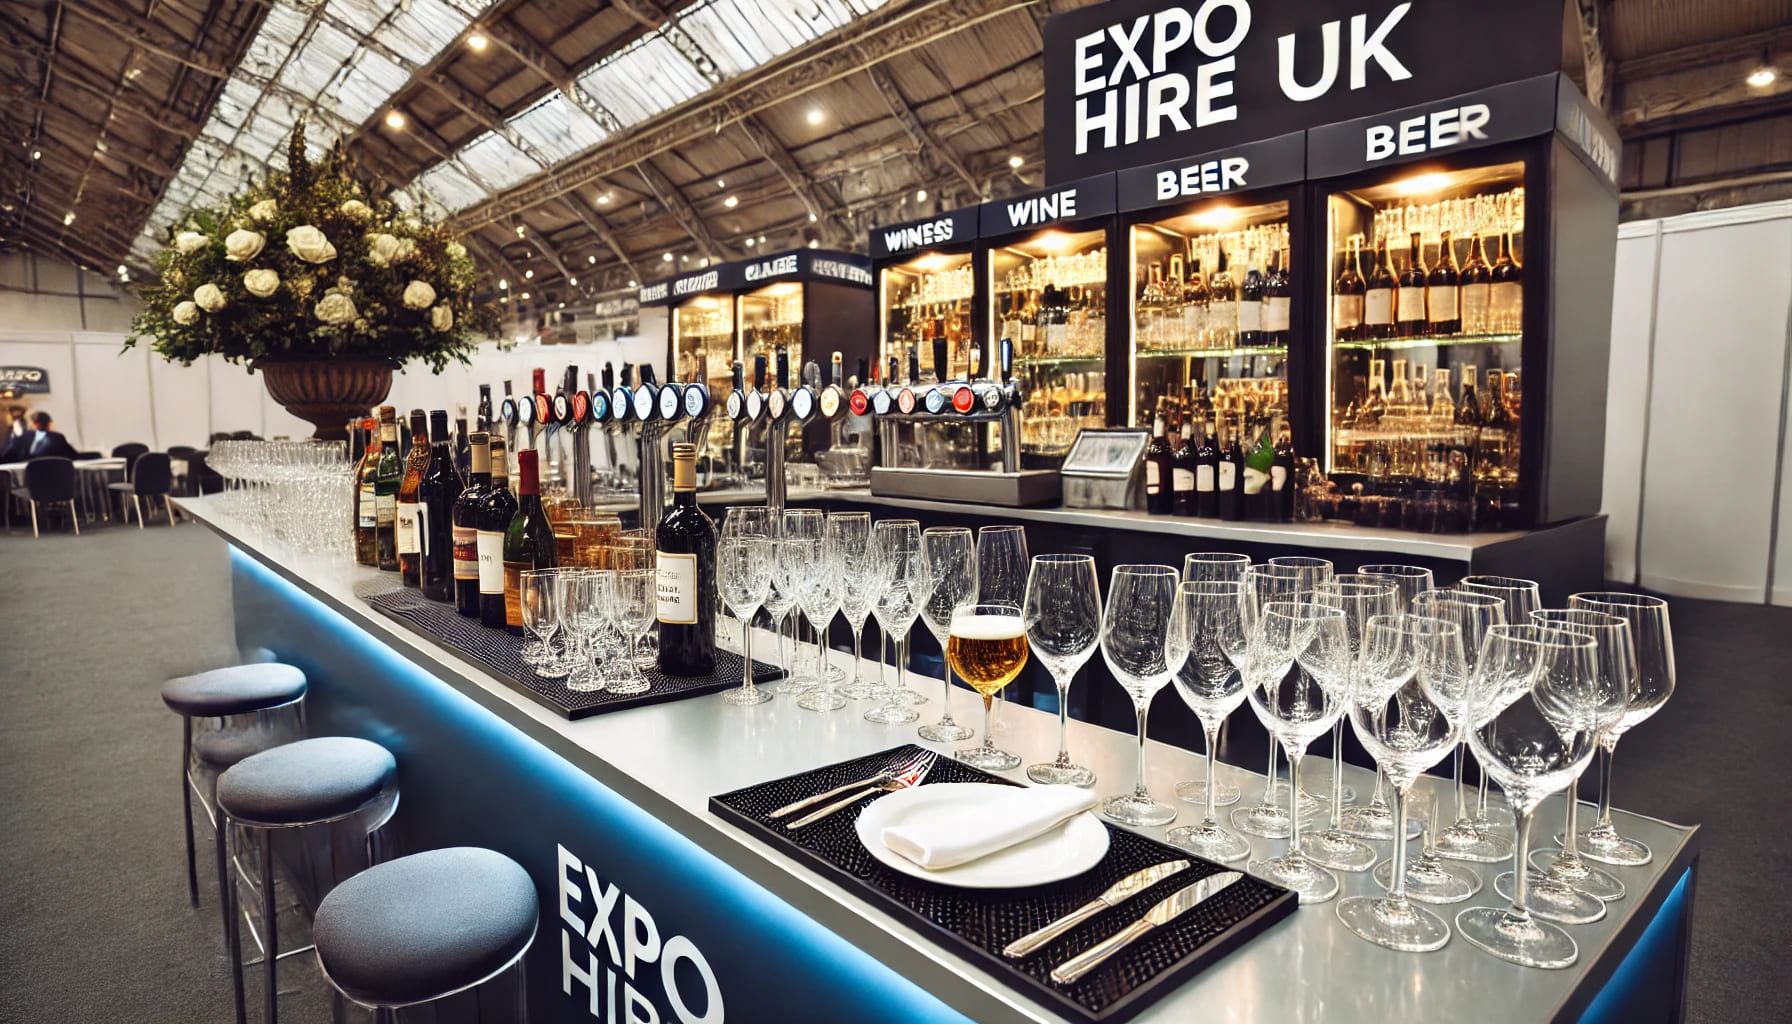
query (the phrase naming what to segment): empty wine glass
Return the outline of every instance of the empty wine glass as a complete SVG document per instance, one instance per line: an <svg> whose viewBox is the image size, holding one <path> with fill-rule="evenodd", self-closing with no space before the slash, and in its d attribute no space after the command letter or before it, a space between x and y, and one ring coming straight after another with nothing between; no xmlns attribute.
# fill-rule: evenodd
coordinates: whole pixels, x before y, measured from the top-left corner
<svg viewBox="0 0 1792 1024"><path fill-rule="evenodd" d="M1178 608L1189 643L1189 653L1173 679L1176 690L1200 722L1206 741L1204 792L1207 796L1203 819L1198 825L1173 827L1166 835L1166 841L1215 861L1235 861L1249 856L1249 842L1217 824L1218 789L1214 784L1217 740L1221 724L1245 699L1244 679L1239 667L1247 653L1243 582L1221 581L1183 582L1178 591Z"/></svg>
<svg viewBox="0 0 1792 1024"><path fill-rule="evenodd" d="M1332 794L1329 826L1309 839L1308 854L1323 865L1338 870L1357 871L1369 869L1376 861L1376 852L1356 839L1391 840L1395 834L1392 810L1387 805L1379 770L1370 806L1344 808L1342 777L1343 715L1333 727ZM1350 666L1353 676L1368 669L1366 641L1369 623L1377 616L1396 614L1401 610L1398 586L1385 578L1360 574L1342 574L1317 588L1315 600L1343 611L1352 651Z"/></svg>
<svg viewBox="0 0 1792 1024"><path fill-rule="evenodd" d="M753 677L751 620L763 603L770 586L773 543L767 536L737 533L720 539L717 548L717 575L721 594L740 622L742 633L743 683L741 689L724 692L723 700L731 705L748 706L770 701L772 694L757 689Z"/></svg>
<svg viewBox="0 0 1792 1024"><path fill-rule="evenodd" d="M777 640L779 667L785 672L782 681L764 688L769 692L785 695L798 695L807 691L812 684L795 679L795 638L791 639L793 650L788 658L784 651L784 624L787 618L794 623L800 585L803 579L804 567L814 556L807 554L807 546L816 545L814 540L793 539L780 536L773 541L771 585L763 606L772 620L774 634Z"/></svg>
<svg viewBox="0 0 1792 1024"><path fill-rule="evenodd" d="M1247 629L1253 629L1262 608L1273 602L1294 601L1303 597L1302 581L1308 576L1301 568L1267 563L1247 567L1244 576L1244 595ZM1286 800L1287 794L1277 785L1276 766L1280 750L1274 741L1268 743L1268 762L1263 793L1258 805L1234 808L1229 817L1233 826L1243 832L1267 838L1286 838L1289 834L1289 818L1277 799ZM1301 813L1310 813L1318 807L1316 803L1302 804Z"/></svg>
<svg viewBox="0 0 1792 1024"><path fill-rule="evenodd" d="M594 650L597 634L607 622L603 599L611 570L579 570L563 574L559 580L560 594L559 608L565 628L574 636L568 655L575 665L565 684L570 691L593 692L603 690L609 677L608 664L600 672Z"/></svg>
<svg viewBox="0 0 1792 1024"><path fill-rule="evenodd" d="M803 572L795 581L796 611L803 612L802 603L808 586L814 581L825 535L825 513L818 509L785 509L782 518L782 535L788 539L815 541L813 559L803 564ZM821 679L817 666L805 660L800 629L800 619L793 615L791 679L806 691L820 685ZM806 548L802 550L805 554L810 550Z"/></svg>
<svg viewBox="0 0 1792 1024"><path fill-rule="evenodd" d="M1335 567L1331 560L1310 556L1281 555L1268 559L1268 564L1296 571L1299 581L1299 589L1309 600L1321 585L1334 579ZM1278 805L1287 798L1282 789L1288 783L1273 771L1276 755L1275 745L1271 744L1269 759L1271 766L1269 789L1270 796ZM1299 796L1302 813L1310 815L1317 812L1324 796L1304 792ZM1352 789L1348 795L1353 801L1356 795Z"/></svg>
<svg viewBox="0 0 1792 1024"><path fill-rule="evenodd" d="M1408 794L1420 774L1447 756L1460 736L1453 717L1445 713L1444 704L1461 701L1466 691L1466 667L1459 628L1453 623L1407 614L1381 614L1369 619L1363 641L1363 670L1353 673L1349 711L1352 730L1388 777L1393 791L1394 836L1405 834ZM1335 911L1348 929L1373 943L1397 950L1419 952L1442 948L1451 934L1444 920L1408 900L1405 842L1395 841L1391 882L1385 897L1353 897L1340 901Z"/></svg>
<svg viewBox="0 0 1792 1024"><path fill-rule="evenodd" d="M529 660L525 652L524 658L539 675L545 678L564 678L570 669L553 649L552 636L561 623L556 603L557 589L555 577L561 573L559 569L525 570L519 577L519 599L524 626L536 639L540 652L534 660Z"/></svg>
<svg viewBox="0 0 1792 1024"><path fill-rule="evenodd" d="M1468 738L1477 759L1500 785L1513 809L1517 835L1512 903L1510 909L1470 908L1457 914L1457 928L1464 938L1498 957L1524 966L1561 968L1573 965L1579 948L1568 932L1535 916L1528 907L1530 838L1535 807L1547 796L1564 788L1592 757L1604 707L1622 701L1622 693L1609 688L1596 663L1596 641L1587 635L1532 625L1502 625L1491 628L1474 672L1485 681L1470 688L1492 694L1492 713L1476 719Z"/></svg>
<svg viewBox="0 0 1792 1024"><path fill-rule="evenodd" d="M1510 858L1513 846L1507 837L1493 830L1477 813L1473 814L1464 769L1467 730L1477 724L1481 712L1491 713L1491 695L1474 688L1481 677L1474 674L1486 636L1493 626L1505 624L1505 603L1499 596L1452 589L1424 591L1412 600L1414 613L1456 623L1462 633L1464 650L1470 672L1471 687L1463 742L1455 753L1456 820L1437 834L1434 844L1440 856L1454 860L1496 864ZM1479 876L1474 876L1477 889L1480 883ZM1483 785L1487 775L1482 771Z"/></svg>
<svg viewBox="0 0 1792 1024"><path fill-rule="evenodd" d="M636 651L642 637L655 620L655 570L648 568L615 569L606 575L600 593L607 588L608 594L602 594L610 622L623 638L623 652ZM625 656L619 659L623 668L617 679L607 685L610 691L623 696L648 692L651 688L649 680L642 674L637 658Z"/></svg>
<svg viewBox="0 0 1792 1024"><path fill-rule="evenodd" d="M1252 561L1248 555L1223 552L1196 552L1185 555L1182 582L1241 582ZM1203 807L1207 802L1206 782L1202 780L1189 780L1178 783L1175 790L1178 798ZM1216 804L1220 806L1230 806L1240 800L1241 792L1237 785L1223 780L1217 780Z"/></svg>
<svg viewBox="0 0 1792 1024"><path fill-rule="evenodd" d="M1595 825L1582 833L1579 848L1583 857L1614 865L1640 865L1649 863L1653 853L1642 842L1619 835L1611 820L1611 767L1616 745L1622 735L1657 712L1672 694L1675 686L1675 663L1667 601L1645 595L1616 592L1595 592L1570 595L1569 608L1599 611L1628 620L1637 660L1637 669L1627 697L1625 713L1599 739L1601 751L1599 815Z"/></svg>
<svg viewBox="0 0 1792 1024"><path fill-rule="evenodd" d="M1014 605L981 603L957 608L950 624L945 653L950 666L983 698L985 713L984 741L980 746L954 751L954 757L967 764L990 771L1005 771L1020 766L1021 758L995 746L989 728L995 694L1024 668L1028 653L1028 645L1020 608Z"/></svg>
<svg viewBox="0 0 1792 1024"><path fill-rule="evenodd" d="M836 710L845 706L848 700L835 690L835 676L829 672L827 634L830 623L838 610L842 583L840 576L840 550L836 538L826 536L824 531L824 539L816 549L817 556L809 571L806 583L799 591L799 603L815 634L817 686L798 698L797 707L820 712Z"/></svg>
<svg viewBox="0 0 1792 1024"><path fill-rule="evenodd" d="M869 512L832 512L828 514L824 534L836 544L841 575L840 611L853 630L853 666L851 680L838 691L847 698L861 699L875 695L875 689L862 679L862 635L875 595L875 555L871 548L872 518Z"/></svg>
<svg viewBox="0 0 1792 1024"><path fill-rule="evenodd" d="M921 617L941 648L945 651L952 622L959 611L977 604L977 563L974 536L968 527L932 527L924 530L921 539L927 562L933 574L933 585L929 598L922 608ZM943 659L942 714L938 722L920 727L918 733L922 738L935 742L953 742L970 738L973 731L953 721L950 706L953 668L949 659Z"/></svg>
<svg viewBox="0 0 1792 1024"><path fill-rule="evenodd" d="M1356 572L1361 575L1383 577L1394 583L1399 589L1399 609L1409 610L1418 594L1435 589L1434 578L1431 570L1423 567L1400 564L1378 564L1361 565Z"/></svg>
<svg viewBox="0 0 1792 1024"><path fill-rule="evenodd" d="M1408 898L1431 904L1450 904L1464 901L1481 890L1483 882L1478 873L1464 865L1452 863L1441 858L1436 845L1436 838L1442 825L1437 785L1429 785L1415 792L1425 826L1422 831L1420 857L1407 865L1406 884ZM1391 857L1380 862L1371 874L1374 881L1385 889L1391 887L1394 863ZM1458 722L1456 751L1462 747L1462 727Z"/></svg>
<svg viewBox="0 0 1792 1024"><path fill-rule="evenodd" d="M1068 691L1076 674L1093 655L1099 641L1102 617L1096 564L1090 555L1054 554L1033 557L1022 615L1031 651L1052 676L1057 689L1060 732L1060 749L1054 761L1028 766L1027 775L1035 783L1088 786L1096 782L1094 771L1073 761L1068 750Z"/></svg>
<svg viewBox="0 0 1792 1024"><path fill-rule="evenodd" d="M1541 606L1540 587L1535 581L1503 576L1482 574L1462 577L1456 589L1463 592L1484 594L1499 598L1503 604L1506 623L1515 625L1530 623L1530 613Z"/></svg>
<svg viewBox="0 0 1792 1024"><path fill-rule="evenodd" d="M1248 862L1247 871L1298 893L1302 903L1325 902L1338 893L1338 877L1313 862L1303 850L1297 806L1301 760L1310 741L1327 732L1348 703L1351 651L1343 610L1303 600L1266 603L1259 612L1248 638L1251 646L1245 662L1247 696L1261 723L1283 747L1290 766L1289 848L1282 857Z"/></svg>
<svg viewBox="0 0 1792 1024"><path fill-rule="evenodd" d="M873 527L873 547L880 567L878 594L873 610L881 629L895 641L896 659L892 685L883 693L884 703L864 713L867 720L883 724L908 724L918 719L919 714L908 702L905 677L908 660L908 633L931 593L933 576L921 543L921 528L916 520L879 520Z"/></svg>
<svg viewBox="0 0 1792 1024"><path fill-rule="evenodd" d="M1146 785L1146 732L1150 701L1177 671L1188 654L1186 624L1176 613L1179 575L1173 567L1157 565L1121 565L1114 568L1110 577L1109 600L1102 616L1100 647L1105 663L1133 702L1137 720L1137 779L1132 792L1107 798L1100 806L1100 815L1118 823L1135 827L1167 824L1176 817L1176 807L1153 798Z"/></svg>

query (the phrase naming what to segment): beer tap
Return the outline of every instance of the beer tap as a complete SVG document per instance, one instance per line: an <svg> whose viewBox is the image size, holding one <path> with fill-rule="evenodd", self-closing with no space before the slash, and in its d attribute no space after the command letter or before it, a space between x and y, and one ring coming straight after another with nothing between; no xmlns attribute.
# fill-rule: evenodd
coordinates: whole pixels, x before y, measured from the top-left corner
<svg viewBox="0 0 1792 1024"><path fill-rule="evenodd" d="M566 369L564 394L570 394L562 424L572 438L571 462L564 475L571 494L579 506L588 508L595 498L589 437L590 391L578 389L578 372L576 366L570 365Z"/></svg>
<svg viewBox="0 0 1792 1024"><path fill-rule="evenodd" d="M870 393L869 397L873 413L878 416L886 416L894 412L897 389L897 379L898 358L890 355L887 362L887 368L883 377L882 385Z"/></svg>
<svg viewBox="0 0 1792 1024"><path fill-rule="evenodd" d="M819 401L818 390L820 383L820 369L816 362L811 360L804 364L801 376L801 382L790 394L788 418L798 423L806 425L817 415Z"/></svg>
<svg viewBox="0 0 1792 1024"><path fill-rule="evenodd" d="M973 344L971 351L971 363L966 384L955 389L952 395L951 408L959 414L969 414L980 408L985 392L994 387L982 379L986 374L984 354L986 350L982 344Z"/></svg>
<svg viewBox="0 0 1792 1024"><path fill-rule="evenodd" d="M478 388L479 394L479 401L477 407L477 418L475 422L475 429L486 433L491 429L493 412L491 398L491 384L480 384ZM461 419L465 420L464 407L461 411Z"/></svg>
<svg viewBox="0 0 1792 1024"><path fill-rule="evenodd" d="M1000 368L1002 385L997 393L995 408L989 408L989 399L984 400L986 411L999 415L1001 427L1001 458L1002 472L1012 474L1020 472L1021 466L1020 454L1022 433L1021 406L1012 374L1013 346L1011 338L1002 338L1000 344Z"/></svg>
<svg viewBox="0 0 1792 1024"><path fill-rule="evenodd" d="M766 411L769 422L776 424L784 420L789 410L789 354L786 346L780 345L776 347L776 374L774 388L766 398Z"/></svg>
<svg viewBox="0 0 1792 1024"><path fill-rule="evenodd" d="M745 480L745 446L746 432L749 425L747 417L747 402L748 396L745 385L745 376L743 363L737 359L731 364L732 388L726 400L726 414L734 426L729 448L729 457L733 471L739 473L741 480Z"/></svg>
<svg viewBox="0 0 1792 1024"><path fill-rule="evenodd" d="M632 398L633 404L632 413L633 419L644 425L658 419L658 394L660 390L652 363L644 363L639 365L639 375L640 381L634 390Z"/></svg>
<svg viewBox="0 0 1792 1024"><path fill-rule="evenodd" d="M621 368L617 382L611 393L610 400L610 408L611 420L618 428L625 429L631 417L633 403L632 374L632 364L624 363Z"/></svg>
<svg viewBox="0 0 1792 1024"><path fill-rule="evenodd" d="M593 381L589 417L591 422L602 428L604 434L605 452L613 487L621 477L615 441L616 426L611 413L611 395L614 385L614 373L612 363L606 362L603 366L601 388Z"/></svg>
<svg viewBox="0 0 1792 1024"><path fill-rule="evenodd" d="M762 352L754 356L754 376L753 389L748 394L746 400L746 416L749 424L757 424L764 414L766 401L767 379L767 358Z"/></svg>
<svg viewBox="0 0 1792 1024"><path fill-rule="evenodd" d="M831 422L840 418L846 408L846 396L842 386L843 382L842 367L843 361L842 352L834 351L831 355L828 373L828 378L818 394L818 410L823 419Z"/></svg>
<svg viewBox="0 0 1792 1024"><path fill-rule="evenodd" d="M932 339L934 378L935 383L923 392L921 404L927 413L940 416L952 408L951 389L947 380L947 339L942 335Z"/></svg>
<svg viewBox="0 0 1792 1024"><path fill-rule="evenodd" d="M520 416L519 406L512 394L512 381L504 380L504 395L500 409L500 415L504 423L505 429L506 451L513 450L516 429Z"/></svg>
<svg viewBox="0 0 1792 1024"><path fill-rule="evenodd" d="M764 438L766 458L765 482L767 499L766 503L775 516L781 516L787 500L787 485L785 477L785 464L787 435L785 421L789 411L787 390L789 362L788 350L781 345L776 348L777 372L776 385L765 400L765 416L766 424Z"/></svg>
<svg viewBox="0 0 1792 1024"><path fill-rule="evenodd" d="M631 416L637 425L639 451L638 474L640 500L638 525L648 527L657 524L664 510L665 498L665 454L661 443L673 424L660 416L658 402L660 389L655 380L655 372L650 362L639 365L640 382L632 394L633 411Z"/></svg>
<svg viewBox="0 0 1792 1024"><path fill-rule="evenodd" d="M864 416L872 411L872 391L874 384L868 374L869 362L862 357L858 363L858 372L847 403L852 416Z"/></svg>
<svg viewBox="0 0 1792 1024"><path fill-rule="evenodd" d="M920 373L918 348L911 345L908 354L908 381L897 390L895 403L897 412L906 415L914 413L919 405L920 396L917 391Z"/></svg>
<svg viewBox="0 0 1792 1024"><path fill-rule="evenodd" d="M529 447L539 449L543 433L551 437L556 428L552 397L546 393L544 368L537 367L532 370L532 402L535 408L529 441Z"/></svg>

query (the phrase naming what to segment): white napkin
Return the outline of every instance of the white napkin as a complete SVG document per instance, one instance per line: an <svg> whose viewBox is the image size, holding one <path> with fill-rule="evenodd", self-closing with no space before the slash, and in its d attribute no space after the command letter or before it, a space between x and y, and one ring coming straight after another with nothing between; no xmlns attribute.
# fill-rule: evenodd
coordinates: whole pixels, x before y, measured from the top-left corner
<svg viewBox="0 0 1792 1024"><path fill-rule="evenodd" d="M1065 785L1016 788L923 824L886 827L880 835L887 848L927 869L936 870L961 865L1041 835L1070 818L1095 806L1097 797L1089 790Z"/></svg>

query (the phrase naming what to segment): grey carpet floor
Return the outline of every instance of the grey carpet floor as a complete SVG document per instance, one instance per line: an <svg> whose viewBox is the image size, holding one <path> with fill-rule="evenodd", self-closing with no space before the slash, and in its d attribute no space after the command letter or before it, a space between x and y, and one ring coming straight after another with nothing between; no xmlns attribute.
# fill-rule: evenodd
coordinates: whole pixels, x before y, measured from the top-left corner
<svg viewBox="0 0 1792 1024"><path fill-rule="evenodd" d="M95 530L84 538L0 536L0 1022L220 1022L229 1020L229 980L218 934L215 891L201 860L202 905L194 911L186 904L177 783L179 725L157 696L162 679L234 661L226 549L202 527ZM1617 753L1618 804L1672 821L1701 823L1705 833L1695 915L1689 1020L1701 1024L1782 1019L1792 1000L1792 975L1780 962L1792 942L1792 862L1783 839L1792 811L1784 754L1792 710L1792 610L1677 600L1673 609L1680 689L1666 709L1628 736ZM308 961L283 974L283 1018L296 1021L328 1019ZM253 971L248 995L255 1020L261 991Z"/></svg>

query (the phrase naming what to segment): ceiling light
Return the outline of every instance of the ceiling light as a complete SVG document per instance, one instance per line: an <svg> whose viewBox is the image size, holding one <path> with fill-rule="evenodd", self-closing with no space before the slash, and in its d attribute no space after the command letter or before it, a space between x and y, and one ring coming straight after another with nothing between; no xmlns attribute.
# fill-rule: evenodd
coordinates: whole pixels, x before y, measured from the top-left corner
<svg viewBox="0 0 1792 1024"><path fill-rule="evenodd" d="M1449 175L1440 173L1426 173L1394 183L1396 191L1402 194L1408 195L1434 193L1447 187L1450 183Z"/></svg>
<svg viewBox="0 0 1792 1024"><path fill-rule="evenodd" d="M812 212L809 215L809 220L812 224L818 220L818 215Z"/></svg>
<svg viewBox="0 0 1792 1024"><path fill-rule="evenodd" d="M406 120L404 113L396 109L392 109L386 114L385 123L389 128L396 130L405 128Z"/></svg>
<svg viewBox="0 0 1792 1024"><path fill-rule="evenodd" d="M738 197L731 195L725 198L724 203L724 207L731 209L738 205Z"/></svg>
<svg viewBox="0 0 1792 1024"><path fill-rule="evenodd" d="M634 288L639 287L638 282L632 278L628 283L629 288Z"/></svg>
<svg viewBox="0 0 1792 1024"><path fill-rule="evenodd" d="M807 113L807 120L810 125L819 125L823 119L823 112L818 108L811 108Z"/></svg>
<svg viewBox="0 0 1792 1024"><path fill-rule="evenodd" d="M31 158L34 160L41 160L41 150L34 149L31 154Z"/></svg>
<svg viewBox="0 0 1792 1024"><path fill-rule="evenodd" d="M567 304L563 301L558 303L557 309L564 309Z"/></svg>
<svg viewBox="0 0 1792 1024"><path fill-rule="evenodd" d="M1774 68L1765 66L1755 70L1747 76L1746 81L1749 86L1756 88L1764 88L1772 84L1777 78L1777 74Z"/></svg>
<svg viewBox="0 0 1792 1024"><path fill-rule="evenodd" d="M520 298L525 301L530 300L531 296L529 292L525 291L526 292L522 292Z"/></svg>
<svg viewBox="0 0 1792 1024"><path fill-rule="evenodd" d="M680 258L681 262L689 262L690 258L688 254L681 254Z"/></svg>
<svg viewBox="0 0 1792 1024"><path fill-rule="evenodd" d="M473 32L468 36L466 40L468 47L477 52L481 52L485 50L488 41L485 35L479 32Z"/></svg>
<svg viewBox="0 0 1792 1024"><path fill-rule="evenodd" d="M612 197L610 193L607 192L600 195L597 200L600 205L609 203Z"/></svg>
<svg viewBox="0 0 1792 1024"><path fill-rule="evenodd" d="M722 179L716 179L716 185L718 189L725 189L725 181Z"/></svg>
<svg viewBox="0 0 1792 1024"><path fill-rule="evenodd" d="M928 194L925 189L918 189L915 197L918 202L923 202L927 200Z"/></svg>
<svg viewBox="0 0 1792 1024"><path fill-rule="evenodd" d="M667 252L663 254L663 261L670 262L675 258L671 252Z"/></svg>
<svg viewBox="0 0 1792 1024"><path fill-rule="evenodd" d="M76 218L76 214L71 211L66 213L63 218L63 224L67 226L72 224Z"/></svg>
<svg viewBox="0 0 1792 1024"><path fill-rule="evenodd" d="M812 239L807 243L809 249L815 249L819 248L819 241Z"/></svg>
<svg viewBox="0 0 1792 1024"><path fill-rule="evenodd" d="M578 283L576 277L568 277L568 285L576 287Z"/></svg>
<svg viewBox="0 0 1792 1024"><path fill-rule="evenodd" d="M1024 158L1017 154L1009 156L1008 163L1011 168L1017 169L1024 165Z"/></svg>
<svg viewBox="0 0 1792 1024"><path fill-rule="evenodd" d="M498 286L500 290L508 290L508 283L506 279L500 279L498 282Z"/></svg>
<svg viewBox="0 0 1792 1024"><path fill-rule="evenodd" d="M757 239L759 244L764 245L766 242L766 236L762 234Z"/></svg>
<svg viewBox="0 0 1792 1024"><path fill-rule="evenodd" d="M515 228L515 232L519 238L526 236L526 227L519 223Z"/></svg>
<svg viewBox="0 0 1792 1024"><path fill-rule="evenodd" d="M705 268L705 269L709 266L710 260L706 257L699 260L699 264L700 268Z"/></svg>
<svg viewBox="0 0 1792 1024"><path fill-rule="evenodd" d="M745 246L750 247L754 246L755 240L751 237L747 237L744 242Z"/></svg>
<svg viewBox="0 0 1792 1024"><path fill-rule="evenodd" d="M597 260L595 255L588 255L588 264L595 264Z"/></svg>
<svg viewBox="0 0 1792 1024"><path fill-rule="evenodd" d="M524 280L530 280L534 277L532 269L526 269L523 274Z"/></svg>
<svg viewBox="0 0 1792 1024"><path fill-rule="evenodd" d="M126 265L120 264L117 268L117 272L121 277L129 275Z"/></svg>

